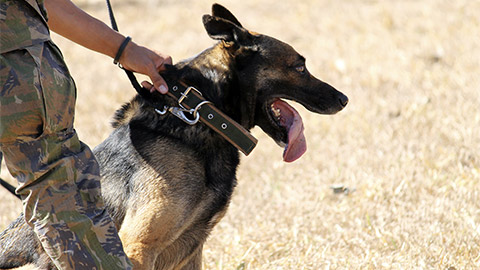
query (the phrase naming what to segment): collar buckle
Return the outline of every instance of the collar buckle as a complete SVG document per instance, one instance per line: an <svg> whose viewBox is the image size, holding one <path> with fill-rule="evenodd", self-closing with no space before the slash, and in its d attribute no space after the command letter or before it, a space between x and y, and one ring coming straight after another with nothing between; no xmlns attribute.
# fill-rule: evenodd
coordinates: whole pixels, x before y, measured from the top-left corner
<svg viewBox="0 0 480 270"><path fill-rule="evenodd" d="M184 92L180 93L180 98L178 100L178 104L182 107L183 107L182 103L188 96L188 95L190 92L192 90L199 94L201 96L203 96L201 92L199 90L192 86L189 86Z"/></svg>
<svg viewBox="0 0 480 270"><path fill-rule="evenodd" d="M155 109L155 112L161 115L165 115L168 111L189 125L194 125L201 122L212 129L233 145L235 147L247 155L251 152L257 143L257 139L250 134L246 129L215 107L212 102L205 100L205 99L199 90L192 86L188 86L184 83L180 81L180 85L174 85L168 93L168 95L176 100L179 106L174 107L164 106L163 110L159 109Z"/></svg>

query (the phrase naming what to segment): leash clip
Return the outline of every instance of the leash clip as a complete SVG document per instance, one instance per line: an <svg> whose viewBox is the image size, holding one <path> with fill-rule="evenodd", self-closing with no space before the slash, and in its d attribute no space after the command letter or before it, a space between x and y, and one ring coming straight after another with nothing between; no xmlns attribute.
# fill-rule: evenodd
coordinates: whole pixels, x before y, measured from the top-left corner
<svg viewBox="0 0 480 270"><path fill-rule="evenodd" d="M208 101L203 101L196 105L193 109L186 109L182 103L187 97L192 90L199 94L201 96L203 95L202 94L199 90L192 86L189 86L184 92L180 93L180 96L178 100L178 105L181 107L173 107L169 108L169 111L180 119L186 123L190 125L194 125L198 123L200 119L200 115L198 112L202 105L212 102ZM193 120L185 115L185 113L189 113L193 116Z"/></svg>
<svg viewBox="0 0 480 270"><path fill-rule="evenodd" d="M164 107L163 111L160 110L156 108L153 110L160 115L162 115L162 116L166 114L169 108L168 106L164 106Z"/></svg>
<svg viewBox="0 0 480 270"><path fill-rule="evenodd" d="M185 114L186 113L194 114L195 110L196 109L185 110L187 109L176 107L170 107L168 110L174 115L186 123L190 125L194 125L199 122L200 116L199 114L195 114L193 119L188 118Z"/></svg>
<svg viewBox="0 0 480 270"><path fill-rule="evenodd" d="M198 111L204 104L208 104L212 102L208 101L203 101L198 104L197 104L195 108L191 109L187 109L181 105L179 106L181 107L172 107L164 106L163 110L158 109L154 109L157 113L163 116L164 115L169 111L171 113L186 123L190 125L194 125L198 123L200 119L200 115ZM193 120L185 115L185 113L189 113L193 116Z"/></svg>

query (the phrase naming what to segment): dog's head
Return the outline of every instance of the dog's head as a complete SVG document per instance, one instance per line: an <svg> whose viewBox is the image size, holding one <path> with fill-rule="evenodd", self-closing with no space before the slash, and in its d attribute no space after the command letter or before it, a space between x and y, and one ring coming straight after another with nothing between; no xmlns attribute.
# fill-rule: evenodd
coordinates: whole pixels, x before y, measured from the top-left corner
<svg viewBox="0 0 480 270"><path fill-rule="evenodd" d="M308 72L305 63L305 58L298 53L289 45L273 38L246 30L234 16L231 12L216 3L212 8L212 15L203 15L204 26L211 38L221 41L222 45L231 57L240 86L238 95L242 113L241 122L245 127L250 128L257 124L280 145L286 145L283 157L285 161L290 162L299 158L306 150L302 119L296 110L283 99L296 101L312 112L323 114L333 114L343 109L348 104L348 98L328 84L317 79Z"/></svg>

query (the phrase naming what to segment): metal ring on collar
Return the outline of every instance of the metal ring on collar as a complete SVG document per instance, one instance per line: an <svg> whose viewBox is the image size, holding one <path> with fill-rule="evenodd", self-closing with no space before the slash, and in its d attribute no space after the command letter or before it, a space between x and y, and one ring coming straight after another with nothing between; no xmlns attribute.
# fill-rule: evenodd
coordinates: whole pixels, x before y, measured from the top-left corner
<svg viewBox="0 0 480 270"><path fill-rule="evenodd" d="M209 101L203 101L201 102L194 108L193 115L196 119L197 117L197 113L198 111L203 105L211 103L209 104L213 103Z"/></svg>

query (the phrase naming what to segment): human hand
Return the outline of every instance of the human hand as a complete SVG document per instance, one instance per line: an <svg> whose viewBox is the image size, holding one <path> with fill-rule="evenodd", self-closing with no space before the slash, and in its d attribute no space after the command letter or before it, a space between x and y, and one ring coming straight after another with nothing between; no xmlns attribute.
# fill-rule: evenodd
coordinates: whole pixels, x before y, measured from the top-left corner
<svg viewBox="0 0 480 270"><path fill-rule="evenodd" d="M142 86L148 89L152 92L156 90L163 94L168 93L168 87L164 79L160 76L159 72L164 71L166 64L172 65L172 59L170 56L155 52L147 48L140 46L133 42L129 42L119 60L120 64L126 69L131 71L136 72L149 76L153 84L146 81L142 82Z"/></svg>

